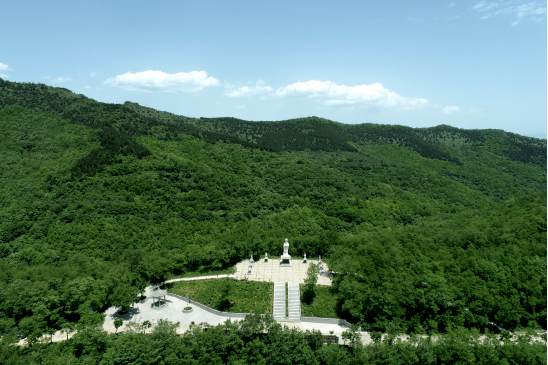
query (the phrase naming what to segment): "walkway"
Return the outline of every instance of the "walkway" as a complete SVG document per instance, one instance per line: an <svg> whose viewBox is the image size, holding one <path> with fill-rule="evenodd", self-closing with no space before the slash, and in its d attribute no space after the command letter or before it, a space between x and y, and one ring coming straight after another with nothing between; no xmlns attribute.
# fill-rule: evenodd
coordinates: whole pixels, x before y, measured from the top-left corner
<svg viewBox="0 0 548 365"><path fill-rule="evenodd" d="M201 276L194 277L178 278L176 278L167 280L163 283L169 283L181 281L187 281L204 280L208 279L229 278L235 278L235 274L223 274L219 275Z"/></svg>
<svg viewBox="0 0 548 365"><path fill-rule="evenodd" d="M118 331L125 331L127 322L132 321L142 323L147 320L154 324L161 319L166 319L172 322L180 322L180 326L177 329L177 333L181 334L188 330L191 323L206 323L212 325L216 325L224 323L228 319L234 322L242 318L225 317L210 312L193 304L189 304L185 301L170 295L166 296L166 304L159 308L151 307L152 298L147 296L147 299L135 304L125 316L118 316L114 307L109 308L105 313L105 321L102 327L108 332L115 332L114 320L120 318L124 318L124 324ZM193 308L192 313L183 313L183 308L189 306Z"/></svg>

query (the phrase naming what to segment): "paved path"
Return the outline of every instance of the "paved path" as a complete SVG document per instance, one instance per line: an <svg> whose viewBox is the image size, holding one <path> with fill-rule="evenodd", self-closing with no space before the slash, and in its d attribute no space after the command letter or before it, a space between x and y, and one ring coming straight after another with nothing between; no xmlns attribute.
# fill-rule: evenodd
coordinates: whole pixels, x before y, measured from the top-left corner
<svg viewBox="0 0 548 365"><path fill-rule="evenodd" d="M300 259L291 260L291 267L281 267L280 265L281 259L269 259L267 263L262 259L254 262L252 272L248 276L249 260L242 261L236 265L236 272L234 275L235 278L240 280L246 278L253 281L281 282L296 283L304 284L304 280L307 276L306 273L310 263L318 264L318 260L309 260L306 264ZM317 285L331 286L333 281L329 278L324 276L318 276L318 280ZM326 263L324 261L323 266L325 271L329 270Z"/></svg>
<svg viewBox="0 0 548 365"><path fill-rule="evenodd" d="M115 332L114 320L120 318L124 318L124 324L118 331L124 331L128 322L131 321L142 323L147 320L154 324L161 319L165 319L174 322L180 322L180 326L177 329L177 333L181 334L188 330L191 323L193 322L197 324L204 322L211 325L216 325L224 323L228 319L234 322L242 319L221 316L210 312L197 306L175 297L168 295L166 298L166 304L160 308L152 307L152 298L147 296L147 299L135 304L125 316L118 316L114 307L109 308L105 313L105 321L103 327L107 332ZM192 313L183 313L183 308L190 306L193 308Z"/></svg>
<svg viewBox="0 0 548 365"><path fill-rule="evenodd" d="M281 321L286 319L286 282L274 282L273 316L276 321Z"/></svg>
<svg viewBox="0 0 548 365"><path fill-rule="evenodd" d="M201 276L194 277L178 278L177 278L166 280L165 283L169 283L181 281L187 281L204 280L208 279L229 278L235 278L235 274L223 274L219 275Z"/></svg>

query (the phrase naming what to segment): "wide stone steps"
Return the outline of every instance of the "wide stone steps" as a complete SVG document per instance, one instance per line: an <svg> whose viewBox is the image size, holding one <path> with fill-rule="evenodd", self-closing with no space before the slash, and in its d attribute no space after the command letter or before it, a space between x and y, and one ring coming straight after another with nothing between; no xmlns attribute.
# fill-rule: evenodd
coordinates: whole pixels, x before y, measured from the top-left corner
<svg viewBox="0 0 548 365"><path fill-rule="evenodd" d="M286 287L285 282L275 282L274 285L274 295L273 312L273 316L275 320L286 320Z"/></svg>
<svg viewBox="0 0 548 365"><path fill-rule="evenodd" d="M301 314L300 295L300 288L298 283L288 283L288 320L293 321L300 321Z"/></svg>

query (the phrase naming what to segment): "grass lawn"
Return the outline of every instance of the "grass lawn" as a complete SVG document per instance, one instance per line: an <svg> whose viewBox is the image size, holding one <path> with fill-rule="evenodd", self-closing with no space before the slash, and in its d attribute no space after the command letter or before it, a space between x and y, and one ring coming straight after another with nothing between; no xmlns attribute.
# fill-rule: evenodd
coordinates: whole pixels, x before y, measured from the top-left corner
<svg viewBox="0 0 548 365"><path fill-rule="evenodd" d="M214 279L190 281L183 281L167 284L168 292L184 296L189 295L191 299L218 310L232 312L249 313L272 314L273 296L273 283L265 282L258 282L243 280L237 280L230 278L224 279Z"/></svg>
<svg viewBox="0 0 548 365"><path fill-rule="evenodd" d="M311 304L307 305L306 303L302 302L303 285L301 285L301 315L307 317L313 317L336 318L338 317L336 312L337 302L336 297L333 292L333 287L316 286L315 291L316 294Z"/></svg>

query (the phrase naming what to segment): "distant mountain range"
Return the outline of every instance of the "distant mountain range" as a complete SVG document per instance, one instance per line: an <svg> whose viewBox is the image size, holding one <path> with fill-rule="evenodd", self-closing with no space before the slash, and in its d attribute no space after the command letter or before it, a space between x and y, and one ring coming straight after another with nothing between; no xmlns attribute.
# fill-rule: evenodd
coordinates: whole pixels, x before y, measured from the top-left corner
<svg viewBox="0 0 548 365"><path fill-rule="evenodd" d="M493 129L483 130L467 130L444 125L428 128L414 128L402 126L370 124L348 125L317 117L310 117L274 122L255 122L232 118L191 118L160 111L130 102L121 105L100 103L81 95L74 94L67 89L50 87L42 84L24 84L5 81L0 78L0 107L7 105L19 105L33 110L50 111L72 122L96 128L118 125L123 129L116 132L132 135L152 134L154 130L163 129L162 138L171 138L176 134L175 129L186 132L208 141L223 139L228 140L247 146L253 146L273 151L358 151L354 143L365 142L381 142L413 150L424 157L461 163L452 151L461 151L473 148L484 148L493 153L507 157L512 160L546 166L547 157L546 146L546 139L539 139ZM113 120L123 115L122 120ZM132 119L131 125L126 122Z"/></svg>

